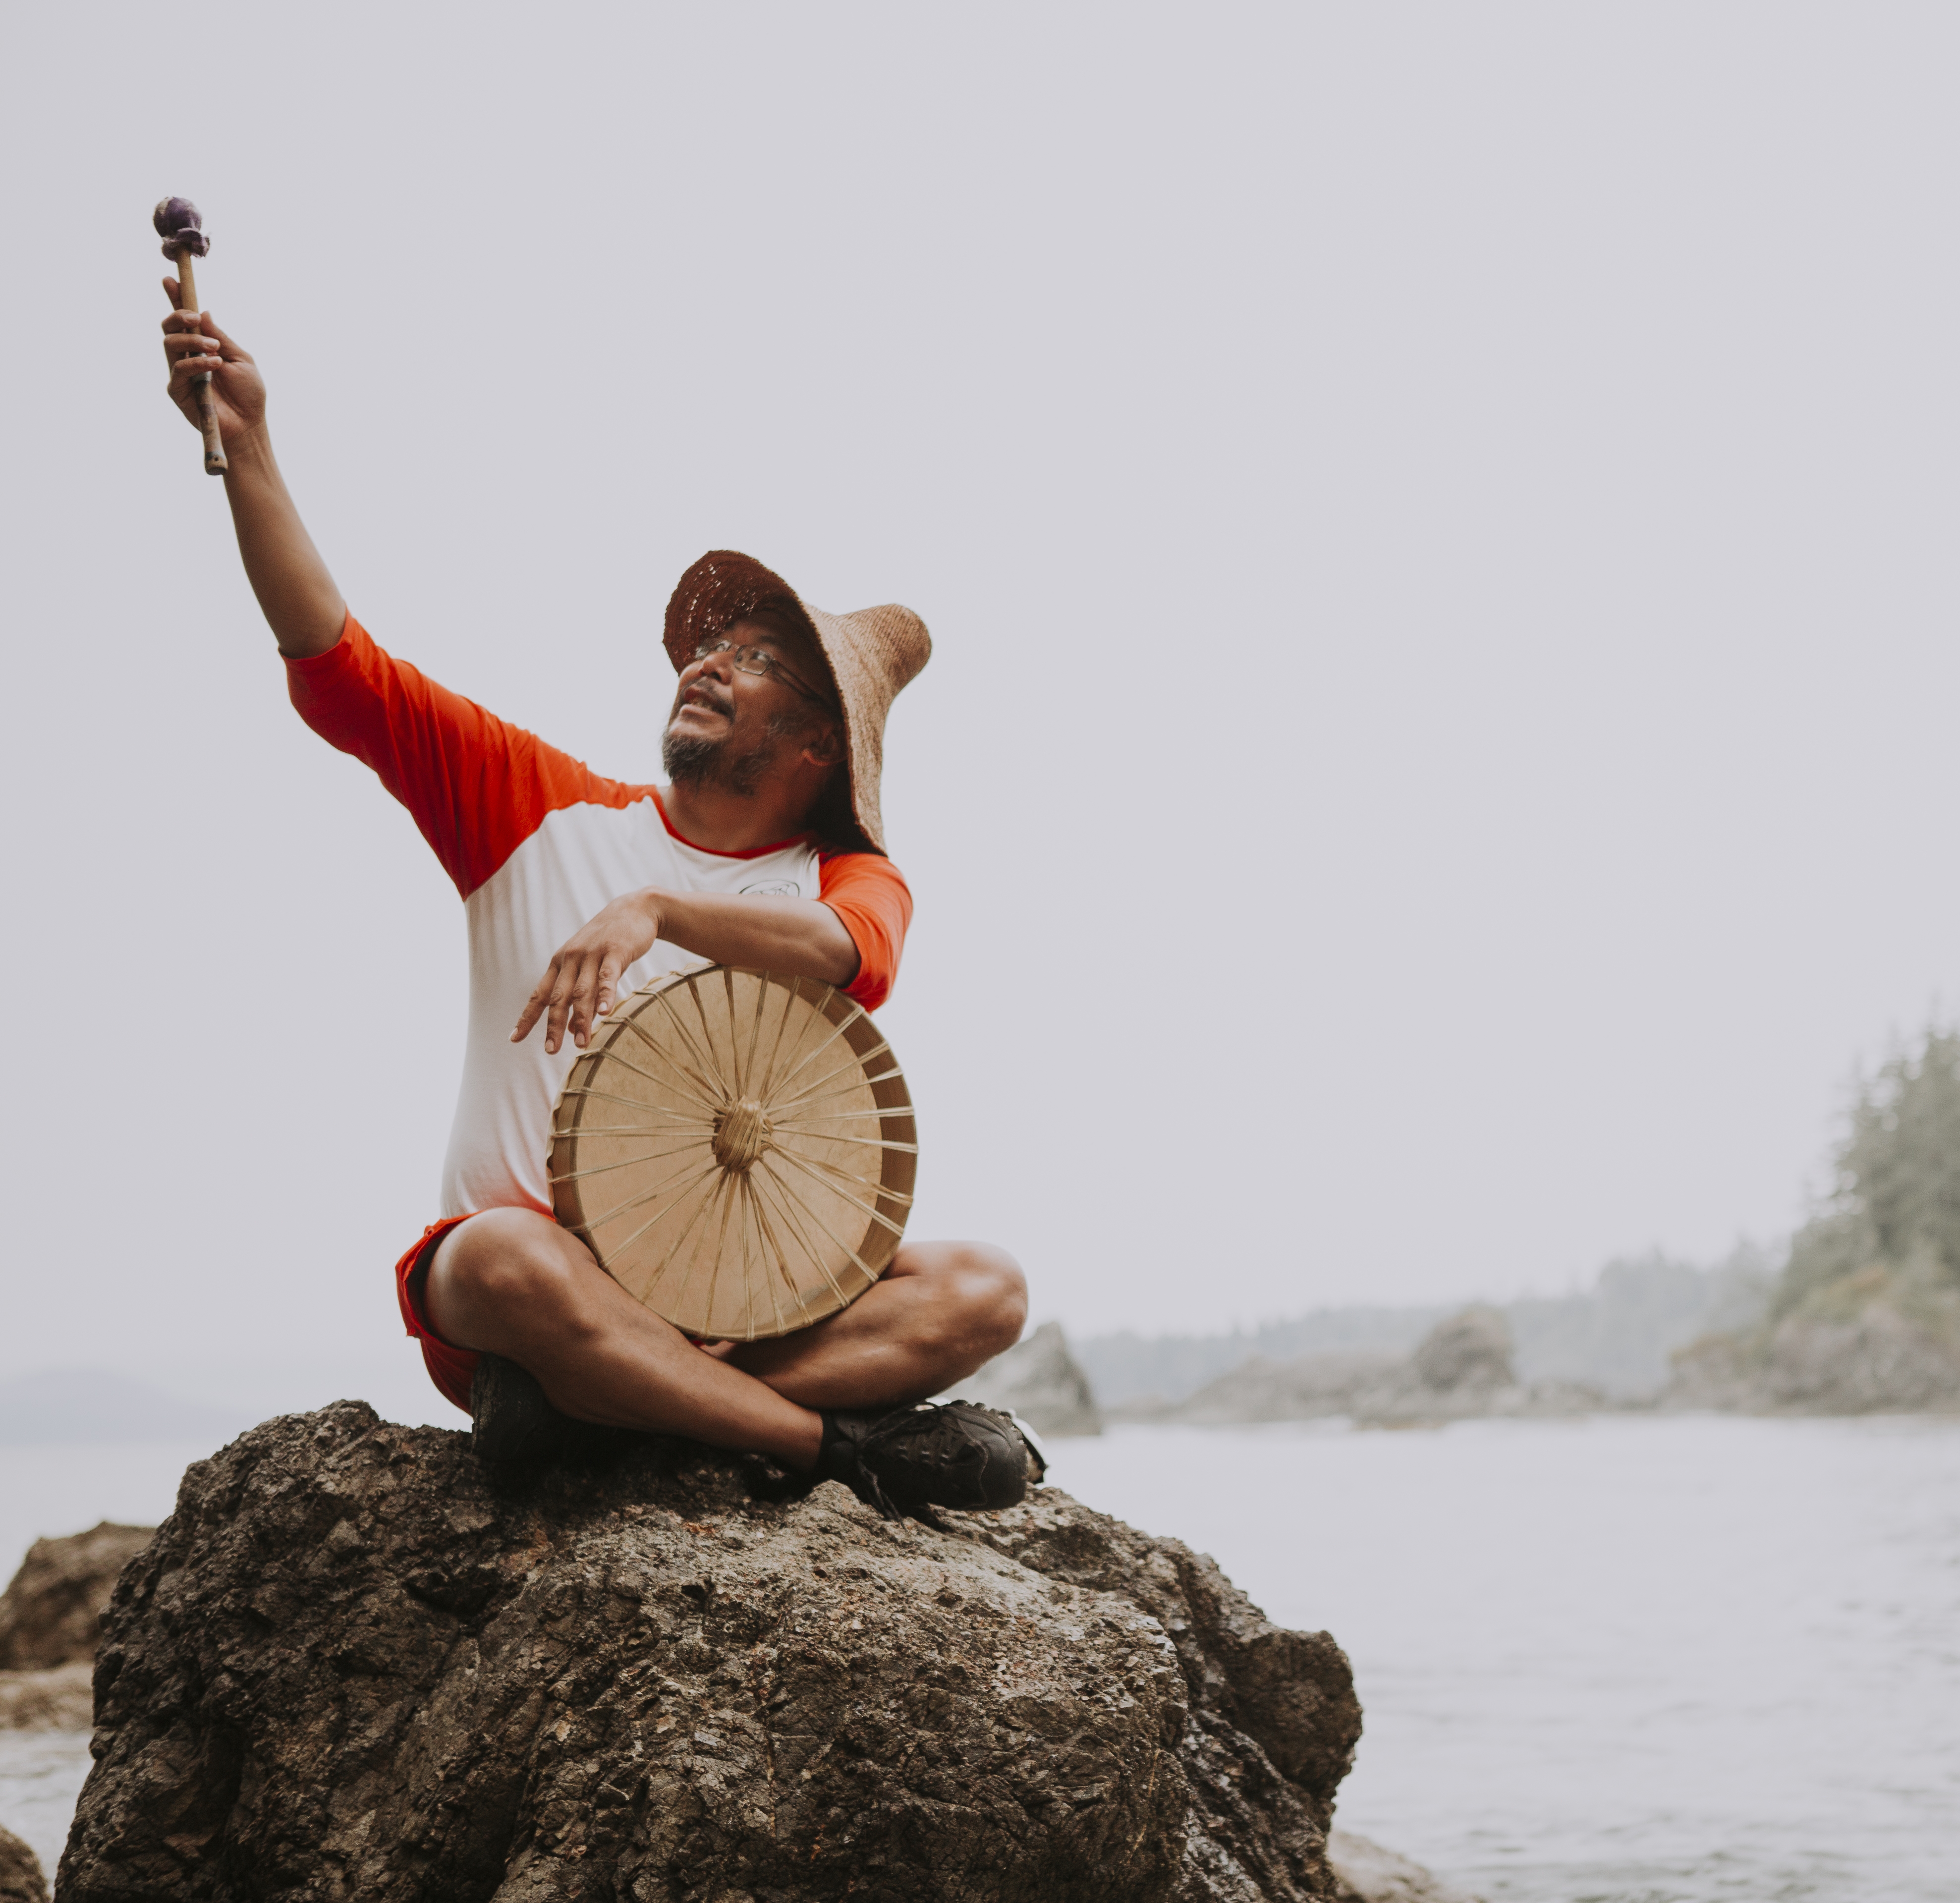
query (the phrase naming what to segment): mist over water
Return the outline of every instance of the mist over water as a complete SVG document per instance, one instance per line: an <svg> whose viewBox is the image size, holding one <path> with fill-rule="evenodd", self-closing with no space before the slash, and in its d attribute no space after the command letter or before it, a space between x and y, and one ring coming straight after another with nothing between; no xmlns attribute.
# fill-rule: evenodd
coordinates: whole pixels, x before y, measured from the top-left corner
<svg viewBox="0 0 1960 1903"><path fill-rule="evenodd" d="M1355 1769L1342 1787L1338 1819L1500 1903L1949 1903L1960 1889L1960 1421L1796 1421L1688 1417L1460 1424L1438 1432L1357 1433L1323 1423L1243 1429L1118 1428L1102 1440L1061 1443L1053 1478L1089 1504L1206 1551L1277 1621L1332 1631L1353 1660L1366 1721Z"/></svg>

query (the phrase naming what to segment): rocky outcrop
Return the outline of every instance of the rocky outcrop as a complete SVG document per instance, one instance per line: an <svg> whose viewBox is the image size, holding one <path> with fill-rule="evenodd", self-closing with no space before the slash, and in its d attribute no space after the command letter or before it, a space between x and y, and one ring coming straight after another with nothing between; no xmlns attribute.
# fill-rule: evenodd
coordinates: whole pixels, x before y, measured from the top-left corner
<svg viewBox="0 0 1960 1903"><path fill-rule="evenodd" d="M1353 1413L1361 1424L1391 1426L1430 1424L1470 1418L1559 1416L1591 1412L1609 1405L1598 1391L1567 1382L1522 1383L1514 1370L1513 1335L1504 1315L1494 1308L1478 1305L1437 1325L1395 1375L1359 1396Z"/></svg>
<svg viewBox="0 0 1960 1903"><path fill-rule="evenodd" d="M1347 1416L1360 1425L1386 1427L1433 1424L1474 1418L1559 1415L1589 1412L1609 1405L1592 1389L1565 1383L1522 1383L1514 1372L1510 1329L1500 1310L1477 1306L1437 1324L1408 1357L1360 1351L1309 1355L1287 1362L1255 1357L1176 1405L1112 1409L1112 1418L1207 1424L1235 1424Z"/></svg>
<svg viewBox="0 0 1960 1903"><path fill-rule="evenodd" d="M49 1903L49 1892L39 1860L32 1848L14 1834L0 1826L0 1903Z"/></svg>
<svg viewBox="0 0 1960 1903"><path fill-rule="evenodd" d="M1051 1321L1041 1325L1026 1339L989 1362L956 1389L959 1395L1017 1414L1042 1436L1061 1437L1099 1435L1104 1424L1088 1377L1071 1354L1060 1323Z"/></svg>
<svg viewBox="0 0 1960 1903"><path fill-rule="evenodd" d="M1924 1278L1895 1272L1881 1265L1871 1266L1817 1290L1753 1332L1707 1338L1675 1354L1666 1405L1676 1408L1711 1408L1761 1414L1853 1415L1884 1411L1960 1411L1960 1295Z"/></svg>
<svg viewBox="0 0 1960 1903"><path fill-rule="evenodd" d="M90 1726L92 1705L92 1663L81 1662L41 1671L0 1673L0 1730L85 1730Z"/></svg>
<svg viewBox="0 0 1960 1903"><path fill-rule="evenodd" d="M1109 1418L1124 1421L1172 1421L1188 1424L1243 1424L1334 1417L1354 1413L1365 1395L1394 1378L1406 1364L1405 1357L1363 1351L1316 1353L1282 1360L1256 1354L1228 1373L1205 1385L1181 1403L1141 1401L1111 1408Z"/></svg>
<svg viewBox="0 0 1960 1903"><path fill-rule="evenodd" d="M267 1423L186 1473L175 1512L116 1588L97 1660L94 1768L59 1873L62 1903L360 1898L363 1903L541 1903L558 1898L737 1903L1064 1898L1332 1903L1323 1834L1360 1727L1346 1659L1330 1637L1275 1628L1204 1558L1099 1516L1050 1490L1001 1515L947 1516L951 1531L886 1523L836 1485L778 1498L761 1464L675 1443L637 1440L595 1465L493 1489L458 1434L387 1425L358 1402Z"/></svg>
<svg viewBox="0 0 1960 1903"><path fill-rule="evenodd" d="M83 1534L36 1541L0 1600L0 1669L14 1671L49 1668L94 1659L101 1616L124 1565L151 1539L154 1529L103 1522Z"/></svg>
<svg viewBox="0 0 1960 1903"><path fill-rule="evenodd" d="M85 1533L36 1541L0 1601L0 1730L86 1730L91 1722L91 1680L100 1620L123 1567L148 1541L154 1529L103 1523Z"/></svg>
<svg viewBox="0 0 1960 1903"><path fill-rule="evenodd" d="M1442 1882L1427 1870L1356 1833L1336 1829L1328 1835L1328 1858L1336 1878L1335 1903L1481 1903L1479 1898Z"/></svg>
<svg viewBox="0 0 1960 1903"><path fill-rule="evenodd" d="M1419 1345L1411 1359L1410 1367L1417 1383L1430 1392L1465 1395L1494 1393L1516 1385L1511 1333L1504 1317L1493 1307L1473 1306L1437 1325Z"/></svg>

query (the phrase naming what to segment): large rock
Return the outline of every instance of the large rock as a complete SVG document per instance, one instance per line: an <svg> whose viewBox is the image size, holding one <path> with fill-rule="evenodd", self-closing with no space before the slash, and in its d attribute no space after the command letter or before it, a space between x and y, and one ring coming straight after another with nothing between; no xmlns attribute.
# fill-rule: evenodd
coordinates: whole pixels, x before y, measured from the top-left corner
<svg viewBox="0 0 1960 1903"><path fill-rule="evenodd" d="M129 1561L148 1543L155 1529L104 1522L82 1534L36 1540L0 1601L0 1671L25 1671L89 1662L94 1657L101 1614L107 1605L117 1578Z"/></svg>
<svg viewBox="0 0 1960 1903"><path fill-rule="evenodd" d="M62 1903L239 1898L422 1903L631 1898L635 1903L1093 1898L1252 1903L1333 1897L1323 1834L1360 1726L1346 1660L1332 1639L1274 1628L1204 1558L1043 1491L1010 1513L948 1518L955 1531L885 1524L835 1484L788 1500L754 1497L760 1464L672 1443L639 1441L603 1465L493 1491L459 1434L383 1424L362 1404L269 1422L186 1473L175 1512L116 1590L97 1664L94 1768L59 1873Z"/></svg>
<svg viewBox="0 0 1960 1903"><path fill-rule="evenodd" d="M0 1903L49 1903L49 1893L40 1864L30 1846L5 1828L0 1826Z"/></svg>
<svg viewBox="0 0 1960 1903"><path fill-rule="evenodd" d="M1042 1325L1026 1339L989 1362L956 1389L958 1395L1015 1413L1030 1424L1039 1435L1061 1437L1099 1435L1104 1424L1088 1378L1070 1351L1061 1324L1052 1321Z"/></svg>

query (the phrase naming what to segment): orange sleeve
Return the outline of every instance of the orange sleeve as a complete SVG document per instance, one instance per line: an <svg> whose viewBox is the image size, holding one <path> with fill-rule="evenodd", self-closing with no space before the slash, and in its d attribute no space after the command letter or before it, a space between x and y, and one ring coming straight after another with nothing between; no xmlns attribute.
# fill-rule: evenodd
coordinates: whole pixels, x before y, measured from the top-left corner
<svg viewBox="0 0 1960 1903"><path fill-rule="evenodd" d="M876 1009L886 1000L896 981L905 937L912 913L912 898L902 875L889 861L873 853L824 854L820 861L820 899L835 913L850 934L861 956L860 970L847 994L870 1011Z"/></svg>
<svg viewBox="0 0 1960 1903"><path fill-rule="evenodd" d="M323 654L286 660L290 699L304 721L331 744L366 763L409 811L464 898L490 878L551 811L582 802L623 807L640 791L593 774L584 765L431 679L380 648L349 613L339 642Z"/></svg>

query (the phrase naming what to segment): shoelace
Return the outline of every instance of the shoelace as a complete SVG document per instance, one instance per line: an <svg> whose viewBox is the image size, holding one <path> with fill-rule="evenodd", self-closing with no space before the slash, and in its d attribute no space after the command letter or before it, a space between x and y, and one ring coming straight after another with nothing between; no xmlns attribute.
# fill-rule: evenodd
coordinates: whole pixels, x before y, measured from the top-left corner
<svg viewBox="0 0 1960 1903"><path fill-rule="evenodd" d="M865 1466L861 1459L854 1459L853 1463L858 1477L873 1505L884 1520L894 1522L902 1520L905 1516L892 1501L875 1474Z"/></svg>
<svg viewBox="0 0 1960 1903"><path fill-rule="evenodd" d="M890 1521L902 1520L905 1516L889 1496L876 1473L867 1465L864 1456L883 1442L899 1437L891 1430L891 1423L905 1418L903 1413L895 1413L873 1427L861 1442L850 1443L851 1464L856 1475L883 1518Z"/></svg>

